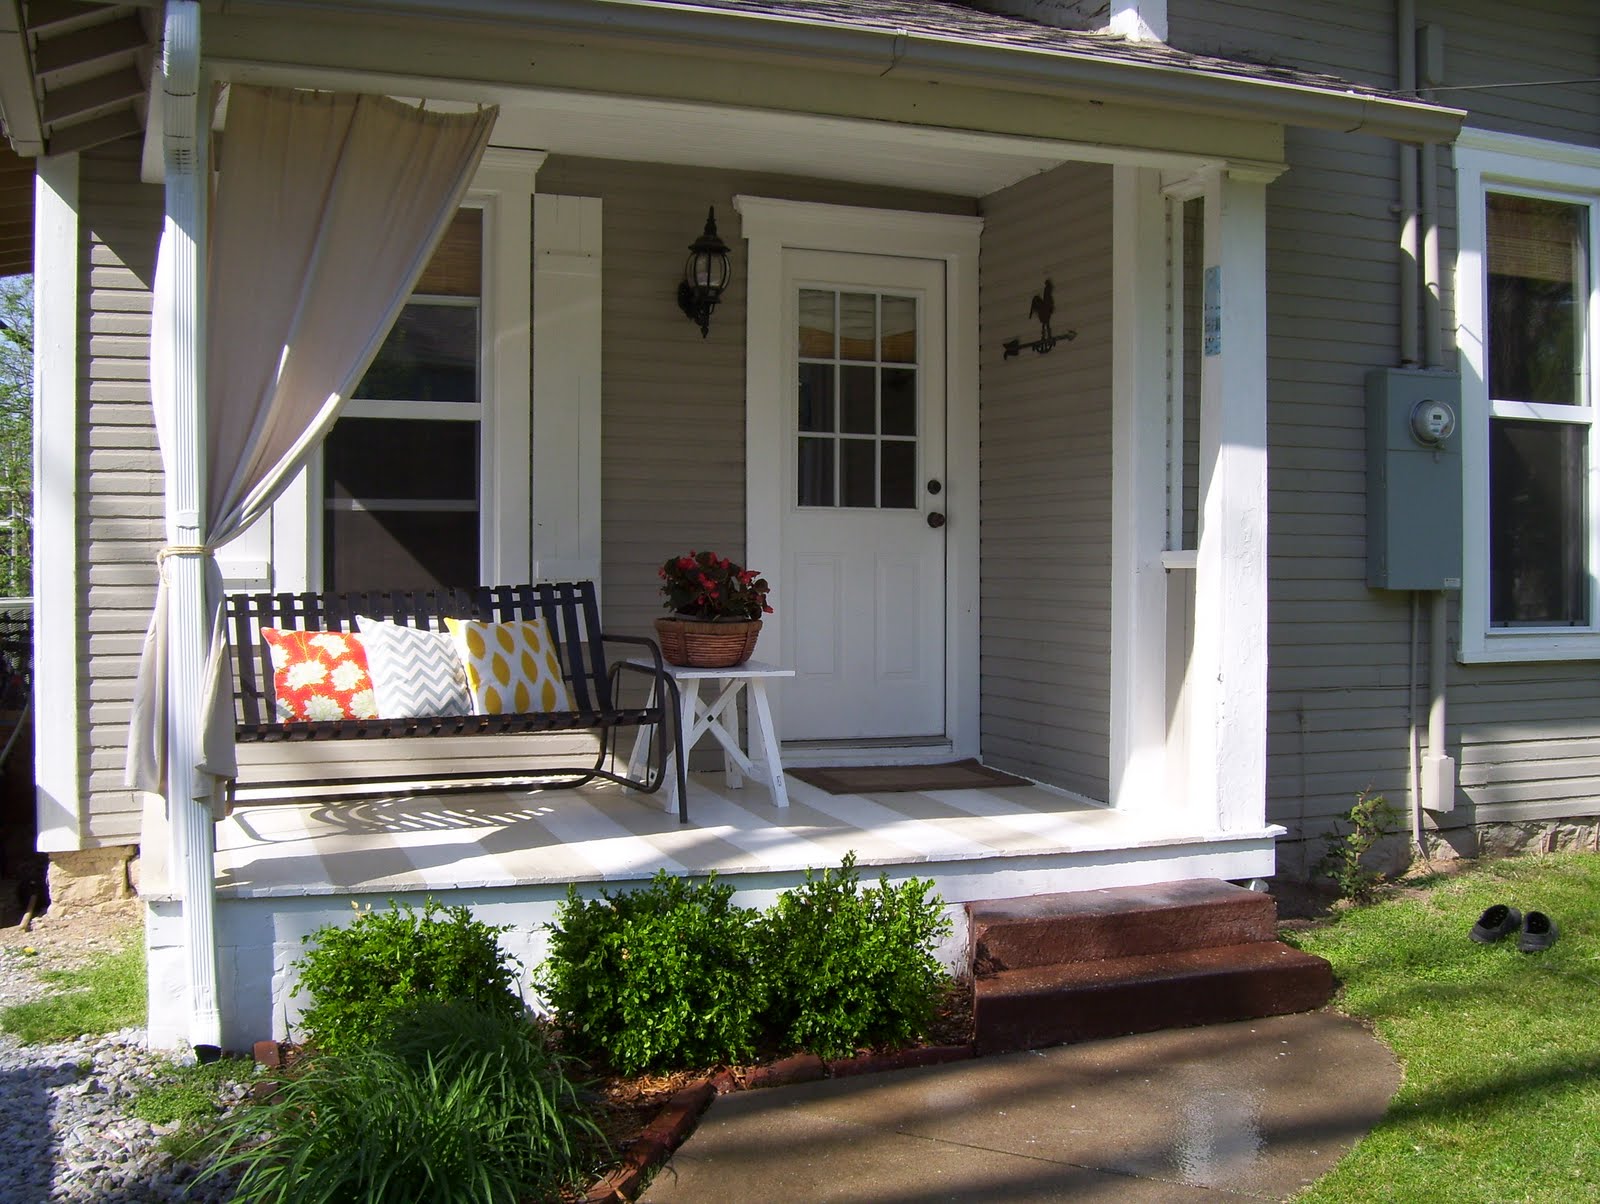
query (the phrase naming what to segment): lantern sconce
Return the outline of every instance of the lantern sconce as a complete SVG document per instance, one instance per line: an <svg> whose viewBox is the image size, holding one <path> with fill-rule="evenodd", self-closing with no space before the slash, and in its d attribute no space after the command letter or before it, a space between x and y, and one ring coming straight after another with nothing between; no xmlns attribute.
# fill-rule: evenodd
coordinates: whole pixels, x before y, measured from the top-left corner
<svg viewBox="0 0 1600 1204"><path fill-rule="evenodd" d="M1071 341L1076 337L1076 330L1068 330L1059 335L1052 333L1051 323L1054 308L1052 280L1046 278L1043 291L1032 298L1028 316L1039 319L1041 329L1040 338L1025 344L1018 337L1003 343L1003 359L1017 356L1023 349L1031 350L1040 355L1047 354L1060 342Z"/></svg>
<svg viewBox="0 0 1600 1204"><path fill-rule="evenodd" d="M683 313L701 329L703 339L708 336L710 315L720 301L731 275L729 248L718 236L713 206L708 211L704 232L688 247L690 253L685 264L684 277L678 286L678 304Z"/></svg>

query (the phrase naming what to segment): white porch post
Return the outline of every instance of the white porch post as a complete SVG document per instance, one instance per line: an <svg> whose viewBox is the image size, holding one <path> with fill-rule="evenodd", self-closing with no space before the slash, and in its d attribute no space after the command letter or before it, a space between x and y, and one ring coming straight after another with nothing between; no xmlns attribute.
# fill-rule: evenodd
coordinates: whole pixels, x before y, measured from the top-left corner
<svg viewBox="0 0 1600 1204"><path fill-rule="evenodd" d="M1165 697L1167 647L1166 582L1162 557L1166 536L1167 414L1165 210L1158 171L1118 166L1113 174L1113 518L1111 649L1110 798L1117 810L1154 811L1166 808L1167 731Z"/></svg>
<svg viewBox="0 0 1600 1204"><path fill-rule="evenodd" d="M1206 187L1200 436L1200 502L1191 685L1190 774L1192 804L1222 831L1261 828L1265 822L1267 646L1267 531L1265 181L1262 177L1218 171Z"/></svg>
<svg viewBox="0 0 1600 1204"><path fill-rule="evenodd" d="M81 849L83 842L83 791L78 692L81 671L78 536L79 395L78 390L79 155L46 156L36 161L35 216L33 451L34 474L35 772L38 850L50 853Z"/></svg>
<svg viewBox="0 0 1600 1204"><path fill-rule="evenodd" d="M205 485L204 355L206 175L209 125L200 69L200 14L197 0L170 0L166 8L163 67L166 218L162 253L169 258L165 290L157 289L157 304L168 307L155 327L166 339L172 401L171 446L165 452L166 539L171 548L193 547L204 540L202 510ZM191 553L167 557L169 646L167 699L168 812L173 883L182 893L189 992L189 1037L196 1049L221 1045L214 920L214 828L207 780L195 770L201 759L199 715L210 626L205 585L205 558Z"/></svg>

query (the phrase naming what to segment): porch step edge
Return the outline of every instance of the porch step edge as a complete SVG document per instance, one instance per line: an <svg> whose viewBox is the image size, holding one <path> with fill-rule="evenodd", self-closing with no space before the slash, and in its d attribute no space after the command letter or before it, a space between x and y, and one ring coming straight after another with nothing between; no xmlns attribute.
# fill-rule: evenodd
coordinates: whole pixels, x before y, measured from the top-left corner
<svg viewBox="0 0 1600 1204"><path fill-rule="evenodd" d="M1274 941L1003 971L974 983L974 1029L980 1054L1313 1010L1324 1005L1333 993L1332 969L1328 961Z"/></svg>
<svg viewBox="0 0 1600 1204"><path fill-rule="evenodd" d="M1143 886L1107 888L1012 899L977 901L968 904L970 964L978 977L1011 970L1270 941L1276 938L1276 904L1269 896L1214 879L1191 879Z"/></svg>

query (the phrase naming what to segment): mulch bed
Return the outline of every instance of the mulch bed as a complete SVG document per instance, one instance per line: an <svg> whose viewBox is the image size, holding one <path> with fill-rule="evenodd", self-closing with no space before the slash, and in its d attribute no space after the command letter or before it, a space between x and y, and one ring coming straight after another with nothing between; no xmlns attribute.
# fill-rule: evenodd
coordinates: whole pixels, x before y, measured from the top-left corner
<svg viewBox="0 0 1600 1204"><path fill-rule="evenodd" d="M585 1204L613 1204L634 1199L656 1171L688 1137L715 1096L733 1092L963 1060L974 1056L971 983L954 983L922 1042L898 1049L864 1049L847 1059L825 1060L805 1052L749 1064L655 1075L607 1076L597 1085L603 1106L598 1122L619 1158L618 1166L593 1184L582 1198Z"/></svg>

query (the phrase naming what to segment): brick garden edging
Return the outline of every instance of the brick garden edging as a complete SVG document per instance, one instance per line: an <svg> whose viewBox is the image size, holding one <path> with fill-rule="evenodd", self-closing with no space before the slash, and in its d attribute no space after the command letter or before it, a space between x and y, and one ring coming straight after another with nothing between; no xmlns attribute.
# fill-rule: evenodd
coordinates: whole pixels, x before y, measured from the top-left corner
<svg viewBox="0 0 1600 1204"><path fill-rule="evenodd" d="M968 1060L976 1057L975 1045L921 1047L885 1053L867 1053L851 1058L825 1061L813 1054L803 1053L742 1071L726 1069L677 1093L657 1115L628 1150L621 1166L594 1184L584 1198L585 1204L614 1204L633 1201L650 1177L692 1133L714 1097L740 1091L792 1085L830 1078L840 1078Z"/></svg>
<svg viewBox="0 0 1600 1204"><path fill-rule="evenodd" d="M592 1185L584 1197L585 1204L614 1204L633 1201L653 1172L663 1165L692 1132L715 1097L740 1091L793 1085L830 1078L841 1078L969 1060L977 1056L974 1044L919 1047L883 1053L868 1053L845 1059L825 1060L805 1052L771 1063L742 1070L725 1069L678 1091L647 1125L623 1156L620 1165ZM258 1041L251 1050L256 1061L271 1070L283 1066L288 1048L284 1042Z"/></svg>

